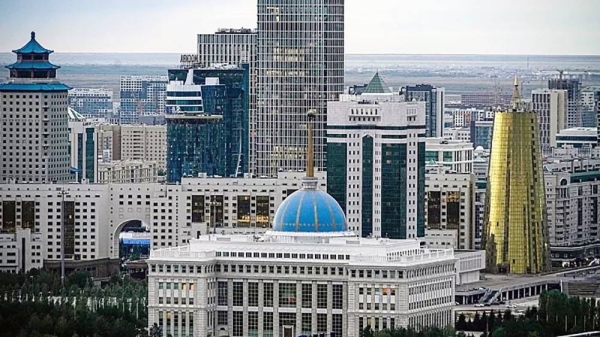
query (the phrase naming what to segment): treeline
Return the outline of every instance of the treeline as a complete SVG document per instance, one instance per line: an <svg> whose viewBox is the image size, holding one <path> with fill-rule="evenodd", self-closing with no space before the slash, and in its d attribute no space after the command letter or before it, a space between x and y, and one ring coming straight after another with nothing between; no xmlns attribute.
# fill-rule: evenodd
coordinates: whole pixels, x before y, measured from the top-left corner
<svg viewBox="0 0 600 337"><path fill-rule="evenodd" d="M366 326L360 333L360 337L451 337L455 336L460 337L469 337L462 333L456 334L454 329L450 328L444 328L444 329L433 327L428 327L423 329L417 330L410 328L406 329L401 327L376 331L373 331L370 326Z"/></svg>
<svg viewBox="0 0 600 337"><path fill-rule="evenodd" d="M90 276L85 272L76 272L66 277L64 289L60 285L60 276L48 273L35 271L24 275L0 274L0 332L0 336L37 337L71 337L75 336L104 337L134 337L147 334L147 290L145 282L114 278L104 288L93 286Z"/></svg>
<svg viewBox="0 0 600 337"><path fill-rule="evenodd" d="M551 337L597 330L599 329L600 307L595 299L569 297L559 291L554 290L549 292L543 292L540 296L538 307L528 308L523 315L515 316L508 310L502 313L491 312L482 314L476 313L473 319L469 320L461 313L454 328L459 331L482 331L487 333L483 337Z"/></svg>

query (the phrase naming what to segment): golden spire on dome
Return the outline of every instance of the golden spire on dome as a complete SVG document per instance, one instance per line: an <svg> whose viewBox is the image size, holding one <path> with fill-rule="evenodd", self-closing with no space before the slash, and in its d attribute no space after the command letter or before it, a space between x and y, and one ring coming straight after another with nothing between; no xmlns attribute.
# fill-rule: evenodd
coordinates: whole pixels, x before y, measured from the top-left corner
<svg viewBox="0 0 600 337"><path fill-rule="evenodd" d="M308 127L308 138L307 161L307 168L306 173L307 171L306 177L310 178L314 177L314 166L313 131L313 122L316 118L316 109L311 109L307 111Z"/></svg>

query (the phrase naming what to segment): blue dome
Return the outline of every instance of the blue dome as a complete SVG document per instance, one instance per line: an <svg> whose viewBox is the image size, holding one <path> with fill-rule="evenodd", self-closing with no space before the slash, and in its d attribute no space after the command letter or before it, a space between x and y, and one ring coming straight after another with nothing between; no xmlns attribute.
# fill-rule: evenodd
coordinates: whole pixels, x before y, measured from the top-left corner
<svg viewBox="0 0 600 337"><path fill-rule="evenodd" d="M306 187L293 193L284 200L276 212L273 225L273 231L286 232L315 233L338 232L343 232L347 231L346 219L343 211L335 199L325 192L317 189L315 185L313 188Z"/></svg>

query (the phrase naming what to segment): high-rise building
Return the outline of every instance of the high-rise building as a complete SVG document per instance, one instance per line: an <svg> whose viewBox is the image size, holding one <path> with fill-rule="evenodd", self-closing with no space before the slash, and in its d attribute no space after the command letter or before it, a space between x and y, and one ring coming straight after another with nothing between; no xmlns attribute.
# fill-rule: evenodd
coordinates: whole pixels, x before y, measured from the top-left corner
<svg viewBox="0 0 600 337"><path fill-rule="evenodd" d="M425 216L426 232L426 236L436 236L437 232L452 231L452 235L456 237L456 241L454 249L470 250L475 248L475 230L474 226L475 210L474 204L475 192L475 184L476 178L473 173L452 173L445 167L441 165L426 166L425 194L426 198Z"/></svg>
<svg viewBox="0 0 600 337"><path fill-rule="evenodd" d="M258 66L256 136L256 168L255 173L261 176L275 176L278 170L301 169L306 168L306 151L307 137L303 128L306 112L314 108L317 112L315 126L315 165L321 170L326 167L326 144L327 102L338 100L344 89L344 0L308 0L301 2L283 2L279 0L258 0L257 54Z"/></svg>
<svg viewBox="0 0 600 337"><path fill-rule="evenodd" d="M580 80L576 78L570 79L563 78L561 73L561 78L551 79L548 82L548 89L567 90L567 112L565 115L565 127L568 128L578 127L582 126L582 109L581 84Z"/></svg>
<svg viewBox="0 0 600 337"><path fill-rule="evenodd" d="M244 28L236 29L229 28L217 30L214 34L198 34L197 39L197 55L182 55L181 65L185 68L203 68L218 64L226 64L240 66L246 63L249 67L250 78L249 93L249 125L250 149L248 162L250 173L254 167L255 142L254 138L256 126L256 101L257 79L257 34L255 30Z"/></svg>
<svg viewBox="0 0 600 337"><path fill-rule="evenodd" d="M407 86L405 89L406 100L410 101L414 100L426 102L426 124L427 128L426 135L428 137L443 137L445 101L445 88L437 88L430 85L421 84L414 86Z"/></svg>
<svg viewBox="0 0 600 337"><path fill-rule="evenodd" d="M548 270L548 245L546 229L546 208L544 178L542 170L542 160L537 113L528 110L520 100L518 80L516 77L513 98L513 108L504 112L497 112L495 116L486 195L485 230L484 243L489 271L494 272L520 274L539 273Z"/></svg>
<svg viewBox="0 0 600 337"><path fill-rule="evenodd" d="M474 151L472 143L459 140L450 140L442 138L426 138L426 147L425 162L429 165L442 165L446 167L451 171L458 173L473 173L473 151Z"/></svg>
<svg viewBox="0 0 600 337"><path fill-rule="evenodd" d="M71 177L69 170L70 164L68 149L69 137L68 130L67 99L69 87L56 80L56 73L59 67L49 62L49 55L54 52L43 47L37 41L32 31L30 41L21 48L13 51L17 56L17 62L7 66L9 70L9 80L5 83L0 83L0 120L2 127L0 134L0 141L2 148L0 159L1 168L0 181L4 183L9 181L46 183L70 181Z"/></svg>
<svg viewBox="0 0 600 337"><path fill-rule="evenodd" d="M474 149L480 146L484 149L490 149L491 145L492 132L493 126L493 120L476 120L471 121L470 128L470 141L473 145Z"/></svg>
<svg viewBox="0 0 600 337"><path fill-rule="evenodd" d="M69 106L85 117L92 118L107 118L113 115L113 93L112 89L94 88L74 88L69 91L68 96L68 102Z"/></svg>
<svg viewBox="0 0 600 337"><path fill-rule="evenodd" d="M99 150L96 128L94 124L87 121L85 117L69 106L68 111L69 120L68 124L69 128L69 148L71 163L71 171L75 176L75 181L82 182L84 179L91 183L98 182L98 148Z"/></svg>
<svg viewBox="0 0 600 337"><path fill-rule="evenodd" d="M183 177L192 177L202 173L212 176L237 177L248 172L249 146L248 142L249 102L249 65L235 66L229 65L198 69L183 69L169 70L169 78L167 106L167 181L176 183Z"/></svg>
<svg viewBox="0 0 600 337"><path fill-rule="evenodd" d="M139 122L139 116L164 115L166 87L168 80L167 76L121 76L120 83L120 114L119 118L120 124L135 124Z"/></svg>
<svg viewBox="0 0 600 337"><path fill-rule="evenodd" d="M540 140L543 151L552 147L556 147L556 135L562 130L566 128L565 122L565 118L568 108L567 91L555 89L538 89L532 91L532 111L537 114L540 133Z"/></svg>
<svg viewBox="0 0 600 337"><path fill-rule="evenodd" d="M376 74L362 95L342 95L339 102L328 102L327 131L327 172L328 190L343 208L347 216L349 229L364 237L370 236L399 239L422 237L424 233L424 217L425 145L424 141L425 127L425 102L403 102L403 96L391 93Z"/></svg>
<svg viewBox="0 0 600 337"><path fill-rule="evenodd" d="M98 157L104 162L127 160L156 162L159 170L166 170L166 153L167 143L166 139L167 129L166 125L126 125L104 124L95 124L97 135Z"/></svg>

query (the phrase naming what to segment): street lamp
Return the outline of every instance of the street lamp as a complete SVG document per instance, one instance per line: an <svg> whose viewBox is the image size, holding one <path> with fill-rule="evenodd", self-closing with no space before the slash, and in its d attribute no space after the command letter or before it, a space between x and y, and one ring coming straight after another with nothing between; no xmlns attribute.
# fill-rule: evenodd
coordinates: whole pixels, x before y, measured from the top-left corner
<svg viewBox="0 0 600 337"><path fill-rule="evenodd" d="M62 199L61 204L61 214L60 233L61 231L60 248L61 252L60 256L61 262L60 260L61 272L61 287L64 288L65 274L65 196L69 193L64 190L64 185L59 193Z"/></svg>

